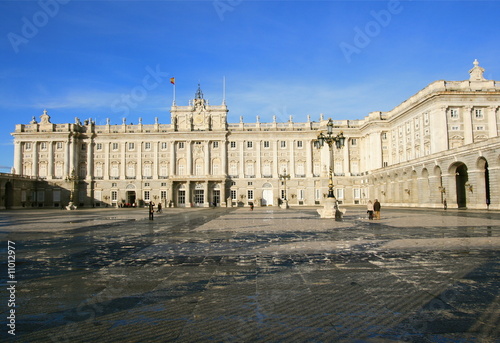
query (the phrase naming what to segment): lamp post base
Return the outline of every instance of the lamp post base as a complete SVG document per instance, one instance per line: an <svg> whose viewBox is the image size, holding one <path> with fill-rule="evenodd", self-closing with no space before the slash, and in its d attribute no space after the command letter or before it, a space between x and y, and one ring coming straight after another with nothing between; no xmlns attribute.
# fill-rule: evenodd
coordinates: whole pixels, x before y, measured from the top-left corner
<svg viewBox="0 0 500 343"><path fill-rule="evenodd" d="M289 207L288 202L287 200L283 200L280 205L279 205L281 209L288 209Z"/></svg>
<svg viewBox="0 0 500 343"><path fill-rule="evenodd" d="M319 213L321 218L326 218L333 219L333 218L337 221L342 221L342 218L343 212L339 210L336 198L330 197L326 197L323 209L318 209L317 212Z"/></svg>

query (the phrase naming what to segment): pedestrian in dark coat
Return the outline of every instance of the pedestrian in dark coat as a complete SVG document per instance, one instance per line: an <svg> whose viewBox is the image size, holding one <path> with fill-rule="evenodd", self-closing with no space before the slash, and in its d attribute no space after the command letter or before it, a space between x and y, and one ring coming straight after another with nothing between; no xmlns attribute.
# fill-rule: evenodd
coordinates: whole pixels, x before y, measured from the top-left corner
<svg viewBox="0 0 500 343"><path fill-rule="evenodd" d="M381 205L377 198L376 200L375 198L375 202L373 203L374 215L375 219L380 219L380 215Z"/></svg>

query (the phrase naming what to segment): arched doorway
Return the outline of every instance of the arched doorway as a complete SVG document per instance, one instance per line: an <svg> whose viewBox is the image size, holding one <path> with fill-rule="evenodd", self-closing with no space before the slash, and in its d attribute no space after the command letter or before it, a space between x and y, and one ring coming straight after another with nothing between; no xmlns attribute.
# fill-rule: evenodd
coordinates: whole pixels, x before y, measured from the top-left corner
<svg viewBox="0 0 500 343"><path fill-rule="evenodd" d="M7 182L5 186L5 208L8 209L12 208L14 201L14 196L13 187L11 182Z"/></svg>
<svg viewBox="0 0 500 343"><path fill-rule="evenodd" d="M263 187L262 196L262 206L272 206L273 204L273 191L272 186L270 183L266 183L261 187Z"/></svg>
<svg viewBox="0 0 500 343"><path fill-rule="evenodd" d="M135 187L133 184L129 184L126 188L127 189L126 196L126 203L132 205L136 202L136 196Z"/></svg>
<svg viewBox="0 0 500 343"><path fill-rule="evenodd" d="M455 175L456 187L457 202L458 208L465 208L467 205L466 193L466 189L465 184L466 184L468 180L468 176L467 167L464 163L461 164L457 166Z"/></svg>

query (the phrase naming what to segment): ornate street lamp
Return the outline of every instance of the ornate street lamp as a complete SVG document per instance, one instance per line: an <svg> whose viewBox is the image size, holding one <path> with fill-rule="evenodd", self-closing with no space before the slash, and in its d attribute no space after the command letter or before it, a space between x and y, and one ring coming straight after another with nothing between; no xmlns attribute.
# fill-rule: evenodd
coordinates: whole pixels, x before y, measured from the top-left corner
<svg viewBox="0 0 500 343"><path fill-rule="evenodd" d="M333 173L334 145L336 149L341 149L345 143L345 138L342 132L336 135L333 134L333 122L330 117L327 124L327 133L320 132L314 142L314 146L319 149L323 147L325 143L329 146L330 161L329 172L328 193L323 210L318 210L322 218L335 218L335 220L340 221L342 216L342 214L338 208L337 201L334 195Z"/></svg>
<svg viewBox="0 0 500 343"><path fill-rule="evenodd" d="M279 174L278 176L280 181L284 181L284 195L283 202L281 205L281 207L285 209L289 208L288 204L287 195L287 188L286 183L287 179L290 179L290 175L286 173L286 169L284 169L283 172L283 174Z"/></svg>
<svg viewBox="0 0 500 343"><path fill-rule="evenodd" d="M76 186L75 184L78 179L78 178L74 169L73 168L70 174L71 175L66 176L65 181L71 184L70 190L70 194L69 203L66 207L67 210L73 210L77 208L74 204L75 199L75 190Z"/></svg>
<svg viewBox="0 0 500 343"><path fill-rule="evenodd" d="M314 142L315 147L319 149L319 148L323 147L325 143L329 146L330 158L329 178L328 193L328 198L335 198L333 190L333 167L332 163L333 159L333 148L334 144L337 149L344 147L345 142L345 138L342 131L338 135L333 135L333 123L330 117L327 126L327 133L325 136L321 131L317 138Z"/></svg>

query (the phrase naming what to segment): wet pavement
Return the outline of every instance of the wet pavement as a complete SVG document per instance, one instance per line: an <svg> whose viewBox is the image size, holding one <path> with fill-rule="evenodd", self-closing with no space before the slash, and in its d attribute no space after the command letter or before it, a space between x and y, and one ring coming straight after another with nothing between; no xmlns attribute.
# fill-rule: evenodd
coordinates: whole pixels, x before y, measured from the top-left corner
<svg viewBox="0 0 500 343"><path fill-rule="evenodd" d="M405 209L382 209L382 220L368 221L363 207L348 207L343 222L319 218L315 208L268 208L166 209L152 221L147 220L147 209L51 210L21 210L0 212L2 298L0 304L2 320L0 339L23 342L422 342L500 342L500 212ZM8 270L8 241L15 243L15 337L4 319L10 315Z"/></svg>

